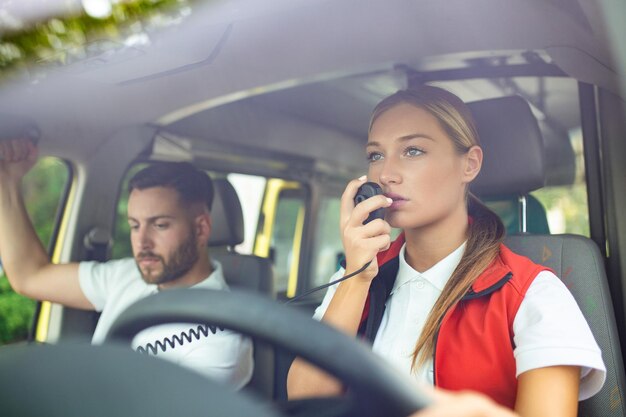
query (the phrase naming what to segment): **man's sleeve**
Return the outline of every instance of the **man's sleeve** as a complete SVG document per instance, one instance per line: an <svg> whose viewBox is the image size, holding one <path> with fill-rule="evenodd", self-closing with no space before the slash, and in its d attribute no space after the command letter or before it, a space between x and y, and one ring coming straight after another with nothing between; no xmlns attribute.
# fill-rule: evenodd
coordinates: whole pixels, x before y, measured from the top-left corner
<svg viewBox="0 0 626 417"><path fill-rule="evenodd" d="M102 311L110 293L112 285L112 282L115 278L115 272L124 260L112 261L107 263L91 262L81 262L79 265L79 281L81 289L87 298L98 312Z"/></svg>

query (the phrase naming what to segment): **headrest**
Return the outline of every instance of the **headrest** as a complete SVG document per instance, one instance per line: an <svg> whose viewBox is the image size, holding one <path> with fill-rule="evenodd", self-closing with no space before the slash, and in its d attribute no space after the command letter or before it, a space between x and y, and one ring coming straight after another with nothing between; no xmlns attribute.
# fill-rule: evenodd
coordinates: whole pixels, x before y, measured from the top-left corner
<svg viewBox="0 0 626 417"><path fill-rule="evenodd" d="M208 244L210 246L234 246L243 242L244 238L244 225L242 209L237 193L231 183L225 178L213 179L214 190L215 194L211 212L212 224L212 229Z"/></svg>
<svg viewBox="0 0 626 417"><path fill-rule="evenodd" d="M545 171L543 139L537 122L527 102L519 96L510 96L467 103L475 119L484 155L481 172L471 185L471 191L478 196L483 197L499 195L524 195L545 185Z"/></svg>

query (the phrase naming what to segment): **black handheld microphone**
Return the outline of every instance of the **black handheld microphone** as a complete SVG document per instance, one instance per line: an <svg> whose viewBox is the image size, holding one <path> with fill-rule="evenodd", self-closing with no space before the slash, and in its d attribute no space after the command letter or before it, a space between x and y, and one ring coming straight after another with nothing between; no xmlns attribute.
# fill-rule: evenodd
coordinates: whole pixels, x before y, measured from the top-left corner
<svg viewBox="0 0 626 417"><path fill-rule="evenodd" d="M371 197L378 195L383 194L382 188L377 184L373 182L367 182L360 186L354 199L355 206L360 203ZM370 222L375 219L384 219L384 208L380 208L371 212L368 217L362 224L366 224Z"/></svg>

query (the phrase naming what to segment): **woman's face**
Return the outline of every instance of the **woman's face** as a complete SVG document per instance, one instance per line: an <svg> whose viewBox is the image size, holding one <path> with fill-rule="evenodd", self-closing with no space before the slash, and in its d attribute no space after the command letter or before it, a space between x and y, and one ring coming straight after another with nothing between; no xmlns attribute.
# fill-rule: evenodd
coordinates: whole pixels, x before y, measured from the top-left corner
<svg viewBox="0 0 626 417"><path fill-rule="evenodd" d="M366 150L369 162L368 179L380 184L385 194L395 202L387 209L386 219L391 226L406 229L423 227L440 222L452 215L465 215L465 187L478 174L482 157L480 149L474 146L469 153L459 154L455 149L453 143L435 117L425 110L410 104L401 103L382 113L376 120L371 129Z"/></svg>

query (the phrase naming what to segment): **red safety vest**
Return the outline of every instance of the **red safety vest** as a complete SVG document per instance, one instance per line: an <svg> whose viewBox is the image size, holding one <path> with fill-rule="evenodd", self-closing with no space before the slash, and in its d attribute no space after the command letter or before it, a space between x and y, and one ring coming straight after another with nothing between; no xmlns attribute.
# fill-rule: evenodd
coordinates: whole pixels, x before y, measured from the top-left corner
<svg viewBox="0 0 626 417"><path fill-rule="evenodd" d="M502 244L499 255L474 283L466 295L445 314L435 340L434 369L434 381L436 386L452 390L474 390L484 393L499 403L510 408L514 408L517 390L516 365L513 353L513 322L520 305L529 286L539 272L548 269L514 253ZM402 234L387 250L378 254L379 273L372 283L363 314L359 331L362 336L373 342L380 325L386 300L391 292L398 270L398 254L405 240Z"/></svg>

